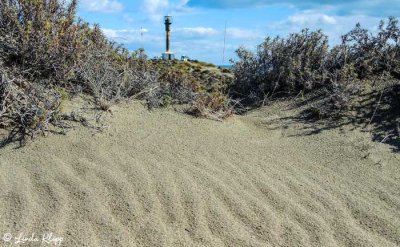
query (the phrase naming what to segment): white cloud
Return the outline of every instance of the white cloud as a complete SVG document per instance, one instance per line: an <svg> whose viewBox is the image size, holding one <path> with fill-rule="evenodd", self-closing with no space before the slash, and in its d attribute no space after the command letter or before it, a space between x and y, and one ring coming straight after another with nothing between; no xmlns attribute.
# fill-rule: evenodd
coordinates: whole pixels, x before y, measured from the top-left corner
<svg viewBox="0 0 400 247"><path fill-rule="evenodd" d="M117 0L82 0L81 3L83 8L89 11L94 12L112 13L121 12L123 9L123 5Z"/></svg>
<svg viewBox="0 0 400 247"><path fill-rule="evenodd" d="M167 0L144 0L143 2L143 6L144 10L149 16L153 21L159 21L165 15L168 10L169 5L169 1Z"/></svg>
<svg viewBox="0 0 400 247"><path fill-rule="evenodd" d="M112 38L113 39L118 37L117 30L102 28L103 33L109 38Z"/></svg>
<svg viewBox="0 0 400 247"><path fill-rule="evenodd" d="M337 24L337 19L336 21L335 17L324 14L311 11L306 11L290 16L288 19L289 22L295 25L300 25L305 26L309 25L322 24L333 25Z"/></svg>
<svg viewBox="0 0 400 247"><path fill-rule="evenodd" d="M175 31L180 32L187 34L192 34L196 35L207 36L214 35L218 33L218 31L213 28L205 27L189 27L185 28L182 28Z"/></svg>
<svg viewBox="0 0 400 247"><path fill-rule="evenodd" d="M376 26L379 22L380 18L371 16L359 15L344 16L323 14L318 10L313 11L311 10L300 12L288 17L286 20L269 24L268 27L269 31L277 35L285 36L290 33L298 32L302 29L307 28L314 30L322 29L323 32L328 35L331 44L333 45L341 42L341 36L351 30L359 22L363 26L370 29L373 33L376 29Z"/></svg>
<svg viewBox="0 0 400 247"><path fill-rule="evenodd" d="M123 16L123 18L126 22L131 23L135 22L135 19L132 15L128 14L125 13Z"/></svg>
<svg viewBox="0 0 400 247"><path fill-rule="evenodd" d="M142 0L142 10L152 22L160 22L165 15L170 15L175 16L186 15L191 13L195 10L187 5L188 0Z"/></svg>
<svg viewBox="0 0 400 247"><path fill-rule="evenodd" d="M393 16L398 16L400 8L399 0L326 0L301 0L303 1L295 0L237 0L233 1L229 0L189 0L187 5L192 7L215 8L225 9L234 8L251 8L259 6L285 5L303 10L313 8L319 8L329 6L333 6L337 13L341 13L341 15L362 15L377 16L381 17L395 15Z"/></svg>
<svg viewBox="0 0 400 247"><path fill-rule="evenodd" d="M189 1L190 0L180 0L176 5L172 7L174 14L191 13L195 10L187 5Z"/></svg>
<svg viewBox="0 0 400 247"><path fill-rule="evenodd" d="M230 37L237 39L243 39L248 40L257 39L261 37L261 35L259 32L259 31L243 29L233 27L231 28L227 28L227 35Z"/></svg>

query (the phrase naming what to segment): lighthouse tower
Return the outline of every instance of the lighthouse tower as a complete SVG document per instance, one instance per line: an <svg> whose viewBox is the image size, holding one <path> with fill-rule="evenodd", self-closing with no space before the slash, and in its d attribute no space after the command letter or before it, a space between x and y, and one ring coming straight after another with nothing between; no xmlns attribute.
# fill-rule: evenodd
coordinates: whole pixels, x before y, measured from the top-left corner
<svg viewBox="0 0 400 247"><path fill-rule="evenodd" d="M163 61L164 60L172 60L175 58L173 53L171 52L170 47L171 28L172 22L172 16L165 16L164 21L166 33L166 52L162 54Z"/></svg>

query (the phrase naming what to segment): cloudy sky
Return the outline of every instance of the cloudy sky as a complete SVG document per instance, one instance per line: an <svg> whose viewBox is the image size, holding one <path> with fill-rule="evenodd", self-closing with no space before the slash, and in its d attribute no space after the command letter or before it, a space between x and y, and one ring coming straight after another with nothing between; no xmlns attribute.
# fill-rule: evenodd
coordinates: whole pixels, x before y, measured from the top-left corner
<svg viewBox="0 0 400 247"><path fill-rule="evenodd" d="M323 29L330 37L331 45L340 41L340 35L350 30L358 22L372 30L376 30L380 20L389 16L400 17L400 0L81 0L78 15L87 21L100 24L105 34L112 39L123 44L131 50L143 47L151 57L158 56L165 50L163 16L168 14L174 17L172 40L172 49L178 56L187 55L191 58L211 62L217 64L228 64L228 60L235 57L234 51L240 46L253 48L268 36L285 36L289 33L298 31L307 27L311 29ZM225 62L223 58L225 22L227 26Z"/></svg>

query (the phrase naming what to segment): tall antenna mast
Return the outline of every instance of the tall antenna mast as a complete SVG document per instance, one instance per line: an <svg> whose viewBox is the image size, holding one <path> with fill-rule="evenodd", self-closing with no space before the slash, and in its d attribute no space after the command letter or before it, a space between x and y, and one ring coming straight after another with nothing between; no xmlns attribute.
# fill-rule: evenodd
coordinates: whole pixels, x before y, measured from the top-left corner
<svg viewBox="0 0 400 247"><path fill-rule="evenodd" d="M223 52L222 65L224 65L225 61L225 55L226 47L226 43L227 27L227 23L225 20L225 24L224 37L224 43Z"/></svg>

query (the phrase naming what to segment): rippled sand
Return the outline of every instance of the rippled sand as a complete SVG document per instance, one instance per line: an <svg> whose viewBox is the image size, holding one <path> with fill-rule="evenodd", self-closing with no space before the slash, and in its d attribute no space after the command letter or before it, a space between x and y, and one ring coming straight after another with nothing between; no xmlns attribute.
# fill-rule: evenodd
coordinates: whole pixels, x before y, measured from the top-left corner
<svg viewBox="0 0 400 247"><path fill-rule="evenodd" d="M41 234L51 232L64 238L62 246L400 246L400 154L393 153L387 145L370 142L369 135L345 126L341 129L333 129L306 136L303 123L289 123L285 118L295 113L275 106L221 122L195 118L169 110L147 111L138 103L113 108L114 115L110 123L110 128L102 133L96 133L86 128L80 127L66 135L51 135L18 150L10 146L0 150L0 237L7 233ZM0 238L0 246L5 244Z"/></svg>

